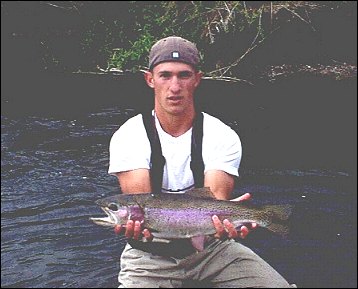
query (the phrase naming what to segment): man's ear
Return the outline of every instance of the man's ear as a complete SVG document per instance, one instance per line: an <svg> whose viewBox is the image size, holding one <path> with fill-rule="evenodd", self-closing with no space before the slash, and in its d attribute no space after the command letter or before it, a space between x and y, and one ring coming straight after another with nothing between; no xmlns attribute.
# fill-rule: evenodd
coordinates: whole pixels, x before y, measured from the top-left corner
<svg viewBox="0 0 358 289"><path fill-rule="evenodd" d="M147 71L144 73L144 77L146 82L149 87L154 88L153 75L151 71Z"/></svg>
<svg viewBox="0 0 358 289"><path fill-rule="evenodd" d="M201 71L198 71L196 74L196 80L195 87L198 87L201 81L203 74Z"/></svg>

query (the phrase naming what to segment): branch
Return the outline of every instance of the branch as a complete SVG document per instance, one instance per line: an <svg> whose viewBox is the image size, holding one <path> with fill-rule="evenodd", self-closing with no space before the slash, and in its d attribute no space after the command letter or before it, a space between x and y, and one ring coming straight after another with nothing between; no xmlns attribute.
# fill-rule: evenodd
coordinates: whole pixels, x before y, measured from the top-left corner
<svg viewBox="0 0 358 289"><path fill-rule="evenodd" d="M316 31L316 30L310 22L311 21L308 21L303 18L297 13L294 11L290 9L285 6L281 6L285 9L290 12L295 16L299 18L301 20L307 24L309 24L311 28L315 33Z"/></svg>
<svg viewBox="0 0 358 289"><path fill-rule="evenodd" d="M251 85L253 85L254 84L247 80L246 80L233 77L224 77L226 76L218 77L212 76L208 76L206 77L202 77L202 79L211 80L216 80L230 82L242 82L247 83Z"/></svg>
<svg viewBox="0 0 358 289"><path fill-rule="evenodd" d="M274 32L278 29L280 28L278 27L270 32L267 36L262 39L255 44L260 33L262 31L261 27L262 9L260 12L258 28L258 31L250 45L250 47L236 60L229 65L216 70L212 71L207 74L212 75L216 73L220 73L220 78L224 76L227 72L240 63L244 57L257 47L264 41Z"/></svg>

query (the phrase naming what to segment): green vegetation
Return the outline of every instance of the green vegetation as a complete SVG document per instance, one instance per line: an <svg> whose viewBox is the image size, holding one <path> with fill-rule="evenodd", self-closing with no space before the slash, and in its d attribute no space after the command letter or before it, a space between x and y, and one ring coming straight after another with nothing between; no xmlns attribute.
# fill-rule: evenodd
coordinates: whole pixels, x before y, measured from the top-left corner
<svg viewBox="0 0 358 289"><path fill-rule="evenodd" d="M196 43L203 53L202 58L204 64L205 62L206 49L216 42L217 37L223 37L224 34L233 37L238 33L258 33L261 38L263 38L263 30L259 24L263 6L257 9L248 9L243 1L238 1L162 1L160 2L132 2L130 12L135 20L130 34L126 35L128 42L126 47L113 48L113 52L109 58L107 69L115 68L123 70L133 70L144 68L147 62L147 55L152 44L159 39L171 35L178 35L187 38ZM205 65L207 69L218 68L219 62L211 65Z"/></svg>

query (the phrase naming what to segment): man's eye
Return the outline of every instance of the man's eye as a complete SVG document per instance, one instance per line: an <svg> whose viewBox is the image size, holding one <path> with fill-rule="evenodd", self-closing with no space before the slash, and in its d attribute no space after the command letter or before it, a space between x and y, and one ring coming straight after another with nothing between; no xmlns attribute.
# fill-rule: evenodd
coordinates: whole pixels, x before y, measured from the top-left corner
<svg viewBox="0 0 358 289"><path fill-rule="evenodd" d="M163 78L168 78L171 76L168 74L161 74L160 77Z"/></svg>
<svg viewBox="0 0 358 289"><path fill-rule="evenodd" d="M179 77L182 78L190 78L192 74L189 72L182 72L184 73L180 73Z"/></svg>

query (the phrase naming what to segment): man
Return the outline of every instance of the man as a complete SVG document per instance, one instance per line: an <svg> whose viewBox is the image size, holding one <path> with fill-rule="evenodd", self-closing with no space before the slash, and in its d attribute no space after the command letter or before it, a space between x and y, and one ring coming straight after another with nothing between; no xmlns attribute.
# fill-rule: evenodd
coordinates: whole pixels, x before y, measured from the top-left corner
<svg viewBox="0 0 358 289"><path fill-rule="evenodd" d="M194 44L183 38L172 36L160 40L152 47L149 57L149 70L145 74L145 81L154 91L154 109L149 118L140 114L130 119L113 135L110 145L110 162L109 173L117 176L123 194L130 194L149 192L159 193L152 189L157 188L162 192L183 193L195 186L209 187L217 199L230 200L241 159L241 141L233 130L216 118L205 113L196 112L194 102L194 92L200 83L202 74L197 68L199 61L199 52ZM263 260L248 248L235 241L238 237L244 238L249 231L247 227L241 227L239 233L229 220L221 220L216 216L212 216L213 224L217 232L213 237L206 237L204 250L198 252L185 240L163 244L152 241L153 237L147 229L142 230L140 222L127 221L125 235L130 240L121 257L121 270L119 274L119 281L123 287L182 287L185 280L210 281L211 287L289 287L288 283L271 267ZM190 163L196 157L204 166L195 166ZM158 155L153 157L158 150L160 156L164 157L161 165L157 164ZM199 143L199 153L195 152L194 143ZM238 199L245 200L251 197L248 193ZM149 242L138 241L143 237ZM118 233L121 228L114 228ZM252 223L252 229L257 225ZM202 122L196 120L201 118Z"/></svg>

